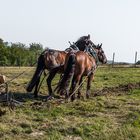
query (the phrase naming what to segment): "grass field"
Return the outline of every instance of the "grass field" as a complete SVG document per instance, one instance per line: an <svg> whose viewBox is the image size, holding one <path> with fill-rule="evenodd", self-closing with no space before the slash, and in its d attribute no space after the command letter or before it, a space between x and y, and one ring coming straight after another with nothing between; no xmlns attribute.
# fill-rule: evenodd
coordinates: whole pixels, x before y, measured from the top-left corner
<svg viewBox="0 0 140 140"><path fill-rule="evenodd" d="M9 90L14 94L14 98L23 102L23 106L18 106L12 111L7 107L0 103L0 139L20 140L25 139L29 139L36 140L40 139L47 140L110 140L132 140L140 140L140 68L117 68L99 67L95 75L95 79L92 84L91 91L91 96L88 100L84 98L73 102L64 103L66 102L60 98L57 98L46 102L44 99L47 94L47 89L45 81L44 81L40 91L40 95L39 99L35 100L32 94L26 92L25 88L31 77L34 71L34 68L6 68L0 68L0 73L7 75L7 80L11 79L20 73L26 70L26 73L22 75L10 83L9 84ZM59 74L52 83L55 85L59 78ZM85 96L86 83L83 87L83 96ZM96 92L98 96L94 96Z"/></svg>

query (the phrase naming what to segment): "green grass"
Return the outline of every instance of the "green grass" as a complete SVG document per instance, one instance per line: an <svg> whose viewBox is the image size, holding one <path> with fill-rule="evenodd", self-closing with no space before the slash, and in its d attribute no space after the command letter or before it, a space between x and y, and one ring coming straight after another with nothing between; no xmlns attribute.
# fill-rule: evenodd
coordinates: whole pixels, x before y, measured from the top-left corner
<svg viewBox="0 0 140 140"><path fill-rule="evenodd" d="M91 97L89 100L85 99L77 100L73 102L65 102L59 99L54 99L50 101L42 101L42 99L35 100L26 92L24 88L30 79L32 75L34 68L32 68L29 72L23 75L17 79L10 83L9 88L14 93L15 97L23 97L25 102L24 102L23 106L18 106L11 112L8 107L0 105L0 110L7 111L5 115L0 116L0 139L5 139L14 140L24 139L31 140L29 139L52 140L72 140L70 139L79 140L117 140L130 139L139 140L140 136L140 89L134 89L130 91L124 92L122 90L120 95L113 93L111 95ZM104 88L105 87L115 87L122 84L135 83L140 82L140 69L136 68L99 68L96 73L94 82L92 83L92 87L91 91L93 96L95 90ZM28 68L0 68L0 73L7 75L9 80ZM47 90L45 80L41 89L41 93L47 96ZM59 76L52 82L55 84L59 78ZM83 90L83 96L84 94L86 85L84 83Z"/></svg>

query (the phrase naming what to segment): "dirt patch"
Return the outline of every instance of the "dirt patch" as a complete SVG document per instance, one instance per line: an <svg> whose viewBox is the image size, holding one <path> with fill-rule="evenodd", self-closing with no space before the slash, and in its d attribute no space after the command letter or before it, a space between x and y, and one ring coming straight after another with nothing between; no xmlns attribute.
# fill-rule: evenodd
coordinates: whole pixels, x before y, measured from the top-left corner
<svg viewBox="0 0 140 140"><path fill-rule="evenodd" d="M117 95L121 95L123 92L123 94L134 89L140 89L140 82L136 83L129 83L125 85L121 85L114 87L106 87L100 90L98 90L94 92L94 96L98 96L112 94L110 95L114 94Z"/></svg>

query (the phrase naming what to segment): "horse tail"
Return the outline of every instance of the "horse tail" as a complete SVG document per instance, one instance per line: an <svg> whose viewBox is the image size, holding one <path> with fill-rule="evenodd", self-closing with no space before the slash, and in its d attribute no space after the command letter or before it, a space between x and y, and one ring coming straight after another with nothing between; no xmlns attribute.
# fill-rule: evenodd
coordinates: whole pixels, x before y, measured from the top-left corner
<svg viewBox="0 0 140 140"><path fill-rule="evenodd" d="M75 54L73 53L71 53L68 58L68 59L65 69L64 74L59 84L58 88L58 92L60 92L65 89L66 91L69 86L70 81L73 75L75 67L75 59L76 61Z"/></svg>
<svg viewBox="0 0 140 140"><path fill-rule="evenodd" d="M31 92L34 87L35 86L37 81L39 80L41 75L45 68L45 62L44 57L44 53L41 53L41 54L38 59L37 66L34 74L31 80L27 86L26 90L29 92Z"/></svg>

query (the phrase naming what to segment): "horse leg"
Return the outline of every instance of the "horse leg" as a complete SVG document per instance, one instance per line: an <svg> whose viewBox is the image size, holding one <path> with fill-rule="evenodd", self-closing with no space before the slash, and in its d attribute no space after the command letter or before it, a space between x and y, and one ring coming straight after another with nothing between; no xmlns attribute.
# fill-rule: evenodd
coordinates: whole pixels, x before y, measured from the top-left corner
<svg viewBox="0 0 140 140"><path fill-rule="evenodd" d="M77 75L76 77L75 74L72 80L72 83L70 95L71 97L71 101L74 101L75 99L75 94L74 91L75 93L77 83L80 81L81 77L81 75Z"/></svg>
<svg viewBox="0 0 140 140"><path fill-rule="evenodd" d="M52 90L51 83L56 74L58 70L54 70L50 71L49 75L46 81L47 81L48 90L49 94L49 96L53 96L54 95Z"/></svg>
<svg viewBox="0 0 140 140"><path fill-rule="evenodd" d="M38 96L38 87L40 80L40 76L37 81L36 81L34 93L34 98L37 98Z"/></svg>
<svg viewBox="0 0 140 140"><path fill-rule="evenodd" d="M87 85L86 98L88 99L90 94L91 82L93 80L93 76L94 76L92 72L88 77Z"/></svg>
<svg viewBox="0 0 140 140"><path fill-rule="evenodd" d="M81 95L81 90L83 83L82 84L83 77L84 76L82 76L79 82L79 85L78 94L77 98L80 99Z"/></svg>

